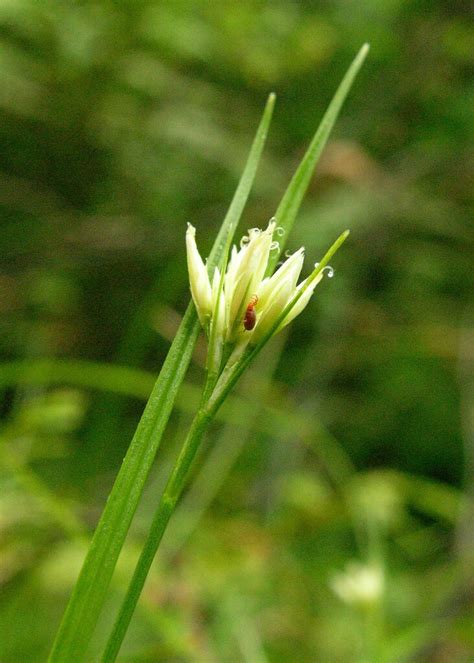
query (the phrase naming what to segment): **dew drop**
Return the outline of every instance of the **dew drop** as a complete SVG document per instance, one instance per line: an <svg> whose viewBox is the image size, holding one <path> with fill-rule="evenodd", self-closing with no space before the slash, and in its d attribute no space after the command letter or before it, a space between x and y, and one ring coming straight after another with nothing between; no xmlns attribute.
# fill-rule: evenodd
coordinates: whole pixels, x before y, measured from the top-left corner
<svg viewBox="0 0 474 663"><path fill-rule="evenodd" d="M321 271L323 274L326 270L328 278L332 278L334 275L334 270L331 265L326 265ZM320 263L317 262L313 264L316 270L318 268Z"/></svg>
<svg viewBox="0 0 474 663"><path fill-rule="evenodd" d="M327 271L327 274L328 278L332 278L334 275L334 269L330 266L328 265L323 268L322 272Z"/></svg>

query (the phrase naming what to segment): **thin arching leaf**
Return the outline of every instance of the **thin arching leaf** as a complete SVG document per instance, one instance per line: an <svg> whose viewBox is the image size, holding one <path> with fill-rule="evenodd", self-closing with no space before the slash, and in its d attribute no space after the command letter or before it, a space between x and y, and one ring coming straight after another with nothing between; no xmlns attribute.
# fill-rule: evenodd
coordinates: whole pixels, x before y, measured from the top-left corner
<svg viewBox="0 0 474 663"><path fill-rule="evenodd" d="M49 659L50 663L79 662L87 659L87 646L99 617L116 564L170 414L179 388L186 372L199 331L199 325L193 303L190 303L161 370L111 492L96 530L75 587L56 637ZM210 270L219 263L225 247L234 233L251 189L268 131L275 99L270 95L240 181L207 263Z"/></svg>
<svg viewBox="0 0 474 663"><path fill-rule="evenodd" d="M287 240L317 164L336 121L343 104L362 65L369 50L369 44L364 44L351 64L332 99L321 121L309 146L286 190L275 214L278 226L281 230L278 238L280 247L279 251L273 251L267 270L267 275L272 273Z"/></svg>

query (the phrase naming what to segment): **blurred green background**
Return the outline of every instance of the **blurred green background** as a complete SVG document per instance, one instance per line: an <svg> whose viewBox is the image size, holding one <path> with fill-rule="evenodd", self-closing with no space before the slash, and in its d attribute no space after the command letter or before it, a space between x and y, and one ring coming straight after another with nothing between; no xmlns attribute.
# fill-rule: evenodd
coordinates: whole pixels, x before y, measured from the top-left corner
<svg viewBox="0 0 474 663"><path fill-rule="evenodd" d="M0 660L4 663L44 662L90 537L189 296L183 237L188 220L197 227L199 245L205 255L229 204L268 93L279 95L269 141L241 229L267 224L346 67L365 40L372 50L343 110L300 213L289 248L307 247L307 271L343 229L351 228L351 237L334 260L335 278L325 280L307 309L249 372L220 416L196 465L193 484L171 524L120 655L120 661L350 662L372 661L469 662L474 658L474 515L469 506L474 464L474 417L471 196L472 192L472 28L468 2L389 0L310 2L100 0L96 2L2 0L0 7L0 354L1 423L0 484ZM199 397L205 346L200 345L191 366L113 582L110 600L89 658L97 660L162 487Z"/></svg>

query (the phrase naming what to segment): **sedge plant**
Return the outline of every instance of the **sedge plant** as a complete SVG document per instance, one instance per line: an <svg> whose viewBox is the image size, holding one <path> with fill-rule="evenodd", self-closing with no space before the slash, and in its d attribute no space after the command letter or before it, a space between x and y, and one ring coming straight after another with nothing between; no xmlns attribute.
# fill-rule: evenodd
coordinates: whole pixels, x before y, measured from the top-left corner
<svg viewBox="0 0 474 663"><path fill-rule="evenodd" d="M242 374L270 339L302 312L325 274L333 274L329 262L349 234L343 232L305 279L298 284L304 258L304 248L297 250L275 269L320 156L351 86L368 52L368 45L364 45L348 69L275 213L265 229L251 229L242 239L238 248L232 245L236 228L251 189L271 119L275 97L270 94L245 167L230 207L207 261L203 261L197 248L194 227L189 224L186 233L187 260L192 299L165 361L107 502L58 632L49 659L50 663L88 660L87 648L100 615L115 566L174 403L178 389L185 375L200 328L204 329L208 343L206 370L201 402L159 502L145 543L101 660L108 663L115 660L162 537L186 483L192 463L204 435L219 409Z"/></svg>

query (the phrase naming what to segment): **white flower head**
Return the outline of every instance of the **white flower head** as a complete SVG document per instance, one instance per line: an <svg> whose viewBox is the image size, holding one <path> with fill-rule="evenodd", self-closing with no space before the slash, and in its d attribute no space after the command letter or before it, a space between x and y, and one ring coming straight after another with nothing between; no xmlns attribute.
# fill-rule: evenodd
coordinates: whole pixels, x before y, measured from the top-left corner
<svg viewBox="0 0 474 663"><path fill-rule="evenodd" d="M349 605L356 605L362 607L367 607L376 604L381 598L384 591L385 581L383 571L381 567L377 565L365 565L354 561L348 563L344 571L339 573L335 574L330 582L330 585L335 594L345 603Z"/></svg>
<svg viewBox="0 0 474 663"><path fill-rule="evenodd" d="M275 332L279 331L298 315L307 305L316 286L323 277L323 271L297 284L303 265L305 248L300 248L283 262L271 277L265 277L272 251L279 249L278 242L272 239L277 229L276 219L272 219L265 230L251 229L241 240L240 249L233 245L221 288L219 270L215 270L211 285L207 270L196 247L194 226L188 225L186 236L189 275L192 295L201 323L205 328L216 311L218 316L217 324L219 336L227 343L250 343L255 345L271 331L288 306L288 312L281 320Z"/></svg>
<svg viewBox="0 0 474 663"><path fill-rule="evenodd" d="M240 250L233 247L224 282L224 289L226 316L226 341L236 340L237 335L245 331L244 320L248 305L252 302L257 306L259 297L258 292L267 267L272 245L272 239L276 225L273 219L265 230L251 229L248 235L242 238Z"/></svg>

